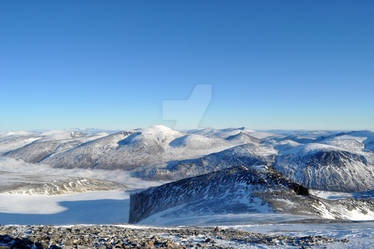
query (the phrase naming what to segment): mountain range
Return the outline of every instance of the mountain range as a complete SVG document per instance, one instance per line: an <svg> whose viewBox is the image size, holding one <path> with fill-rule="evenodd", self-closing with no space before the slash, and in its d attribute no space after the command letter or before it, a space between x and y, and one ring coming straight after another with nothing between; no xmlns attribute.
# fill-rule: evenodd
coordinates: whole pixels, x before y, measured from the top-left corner
<svg viewBox="0 0 374 249"><path fill-rule="evenodd" d="M0 132L0 155L4 158L11 158L35 165L46 165L53 168L66 169L119 170L146 181L157 181L169 183L132 195L130 221L136 222L159 213L167 214L171 217L179 214L183 210L192 215L217 214L219 210L229 213L271 212L314 215L322 217L344 218L350 216L354 210L366 217L372 215L371 192L374 188L374 131L256 131L244 128L214 129L202 129L179 131L159 125L148 128L119 131L97 130L47 131L23 132ZM19 186L15 187L8 191L27 193L40 193L47 189L51 193L78 191L100 190L102 185L106 189L121 188L127 183L121 182L117 185L110 181L95 182L94 178L59 178L51 183L31 184L29 190ZM320 197L315 191L326 194L331 192L350 193L349 198L339 198L335 200ZM305 204L310 208L304 209Z"/></svg>

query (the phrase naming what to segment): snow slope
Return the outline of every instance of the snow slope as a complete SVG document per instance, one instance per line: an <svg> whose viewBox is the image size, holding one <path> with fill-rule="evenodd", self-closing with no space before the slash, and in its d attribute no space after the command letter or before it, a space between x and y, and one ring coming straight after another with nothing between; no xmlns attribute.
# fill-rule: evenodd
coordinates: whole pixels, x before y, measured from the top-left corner
<svg viewBox="0 0 374 249"><path fill-rule="evenodd" d="M292 148L281 153L277 158L274 168L280 171L284 175L308 188L332 191L354 192L365 191L374 189L374 165L372 162L372 155L360 151L359 148L363 148L358 141L349 139L350 140L336 139L327 141L330 144L314 143L310 143ZM344 146L340 145L344 141Z"/></svg>
<svg viewBox="0 0 374 249"><path fill-rule="evenodd" d="M236 146L222 151L210 154L194 159L169 161L165 167L149 168L136 172L136 175L151 179L162 179L179 180L188 177L200 175L219 170L236 166L243 166L250 167L258 165L271 164L274 160L276 152L271 146L249 143L242 145Z"/></svg>
<svg viewBox="0 0 374 249"><path fill-rule="evenodd" d="M200 176L185 179L149 189L145 191L131 195L130 222L137 222L154 214L163 211L168 210L162 217L201 216L232 213L234 214L247 213L271 213L275 209L284 208L289 204L282 202L270 203L269 199L293 199L296 207L299 200L307 198L308 194L306 189L299 185L289 181L273 170L265 166L251 167L253 168L239 167L231 168ZM299 213L307 212L304 209L300 209ZM298 208L293 208L296 213Z"/></svg>
<svg viewBox="0 0 374 249"><path fill-rule="evenodd" d="M52 155L59 152L66 151L89 141L97 139L109 135L106 133L97 133L89 134L73 131L48 131L44 132L22 133L8 133L4 136L0 138L0 151L5 156L23 160L29 162L35 163L36 162L40 162Z"/></svg>
<svg viewBox="0 0 374 249"><path fill-rule="evenodd" d="M233 216L242 215L248 223L249 214L259 214L268 221L275 217L274 213L281 214L282 219L291 215L305 216L326 219L351 220L374 220L374 196L373 192L363 194L359 193L350 196L341 194L341 198L321 198L321 192L311 191L288 179L275 170L268 166L254 166L247 168L242 166L230 168L199 176L188 178L156 187L131 195L129 221L134 223L168 225L183 225L185 221L190 225L197 225L203 220L210 222L220 220L222 216L226 218L225 222L230 222L227 215Z"/></svg>
<svg viewBox="0 0 374 249"><path fill-rule="evenodd" d="M248 158L256 158L263 162L269 163L275 160L275 168L291 179L311 188L334 191L366 191L374 188L374 153L372 149L374 133L370 131L274 131L271 135L268 131L266 136L259 136L257 131L249 130L245 128L213 129L203 129L187 131L178 131L162 126L155 126L148 128L113 133L82 131L62 131L1 133L0 139L0 150L5 151L3 155L28 162L48 164L54 167L65 168L119 169L129 171L140 177L171 180L205 173L231 166L242 164L246 166L250 166ZM237 149L246 147L246 156Z"/></svg>
<svg viewBox="0 0 374 249"><path fill-rule="evenodd" d="M65 193L100 190L99 186L110 186L112 182L134 189L144 188L150 185L144 181L136 181L140 178L154 181L152 186L168 181L219 171L227 168L244 166L250 169L264 164L279 171L284 177L305 187L320 190L347 192L369 191L374 189L374 132L367 131L255 131L244 128L214 129L203 129L187 131L178 131L162 126L154 126L149 128L113 132L90 130L19 132L1 132L0 137L0 153L9 159L0 158L0 170L4 171L2 177L3 191L16 191L12 193ZM313 212L323 216L346 219L362 218L371 220L371 207L370 200L349 203L349 201L336 201L332 204L327 200L323 200L313 208ZM278 201L272 197L266 201L273 210L275 206L284 207L288 202L282 198ZM6 189L5 185L9 186L11 178L18 178L10 189ZM30 180L40 175L40 183ZM356 211L348 207L353 204L358 206ZM132 187L126 186L130 178ZM22 160L33 164L24 164ZM227 211L231 207L227 202ZM361 216L365 211L369 214ZM9 158L17 159L11 162ZM261 200L267 200L264 195Z"/></svg>
<svg viewBox="0 0 374 249"><path fill-rule="evenodd" d="M217 152L242 144L250 142L248 136L244 139L237 139L227 140L223 137L216 135L211 135L207 133L197 134L177 131L163 126L154 126L149 128L118 132L110 134L98 133L91 134L79 133L66 134L62 132L55 132L51 134L44 133L38 134L41 138L31 142L18 148L10 147L13 149L6 152L4 156L25 160L27 162L41 162L55 167L70 168L78 167L83 168L120 169L130 170L142 167L159 167L172 160L181 160L190 159ZM242 133L244 129L230 129L230 132L225 131L224 134Z"/></svg>

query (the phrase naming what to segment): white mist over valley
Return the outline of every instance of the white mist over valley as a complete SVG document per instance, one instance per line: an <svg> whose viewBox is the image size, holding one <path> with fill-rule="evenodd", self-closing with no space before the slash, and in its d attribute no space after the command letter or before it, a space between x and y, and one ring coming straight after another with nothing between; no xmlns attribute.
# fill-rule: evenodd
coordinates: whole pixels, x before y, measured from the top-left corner
<svg viewBox="0 0 374 249"><path fill-rule="evenodd" d="M374 219L374 131L257 131L244 128L216 129L203 129L179 131L163 126L154 126L149 128L120 131L77 130L24 132L0 132L0 219L2 224L47 224L57 225L80 224L140 224L144 226L228 226L247 231L272 229L282 231L285 224L304 224L311 229L323 229L317 233L337 236L342 239L354 236L352 242L338 245L347 248L366 242L357 239L357 234L347 234L343 232L361 224L366 229L365 236L374 236L374 227L370 221ZM296 235L311 234L310 230L300 228Z"/></svg>

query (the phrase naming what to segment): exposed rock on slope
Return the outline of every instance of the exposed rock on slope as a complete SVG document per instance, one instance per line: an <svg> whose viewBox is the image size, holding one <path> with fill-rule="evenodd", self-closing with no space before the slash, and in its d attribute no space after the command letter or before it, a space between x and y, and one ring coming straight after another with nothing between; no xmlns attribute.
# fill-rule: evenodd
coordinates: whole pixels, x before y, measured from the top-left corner
<svg viewBox="0 0 374 249"><path fill-rule="evenodd" d="M374 167L367 159L364 155L344 150L334 146L321 144L312 144L297 147L281 154L276 160L275 169L279 170L284 175L308 188L332 191L353 192L366 191L374 189Z"/></svg>
<svg viewBox="0 0 374 249"><path fill-rule="evenodd" d="M293 209L297 210L298 204L302 205L304 204L301 200L308 198L308 190L300 185L289 181L277 172L265 166L260 166L255 168L236 167L223 170L200 176L185 179L146 190L146 191L131 195L130 222L135 223L153 214L170 208L183 207L183 215L194 214L204 215L209 214L273 212L273 208L269 204L268 199L291 199L295 204ZM280 201L273 204L275 209L284 208L285 204ZM305 209L300 207L299 212L303 213ZM177 215L180 210L173 213L172 215Z"/></svg>
<svg viewBox="0 0 374 249"><path fill-rule="evenodd" d="M309 216L331 219L356 220L374 220L374 199L372 194L362 195L356 198L350 197L331 199L322 198L310 194L308 190L301 185L287 179L269 166L258 166L249 169L245 167L235 167L199 176L181 180L156 187L131 195L130 202L130 213L129 222L134 223L145 220L145 225L154 221L177 220L188 220L209 215L265 213L276 213Z"/></svg>

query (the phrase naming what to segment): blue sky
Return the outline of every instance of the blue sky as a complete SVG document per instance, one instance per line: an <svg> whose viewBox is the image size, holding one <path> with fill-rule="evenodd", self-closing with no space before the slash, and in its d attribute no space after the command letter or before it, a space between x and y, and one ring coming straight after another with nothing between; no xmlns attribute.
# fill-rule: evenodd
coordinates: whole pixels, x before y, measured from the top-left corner
<svg viewBox="0 0 374 249"><path fill-rule="evenodd" d="M201 121L201 127L245 127L258 129L374 129L374 1L366 1L195 1L82 1L0 1L0 103L1 109L0 130L87 128L132 128L168 123L162 120L162 101L166 99L182 99L188 96L196 84L211 84L213 88L212 99Z"/></svg>

